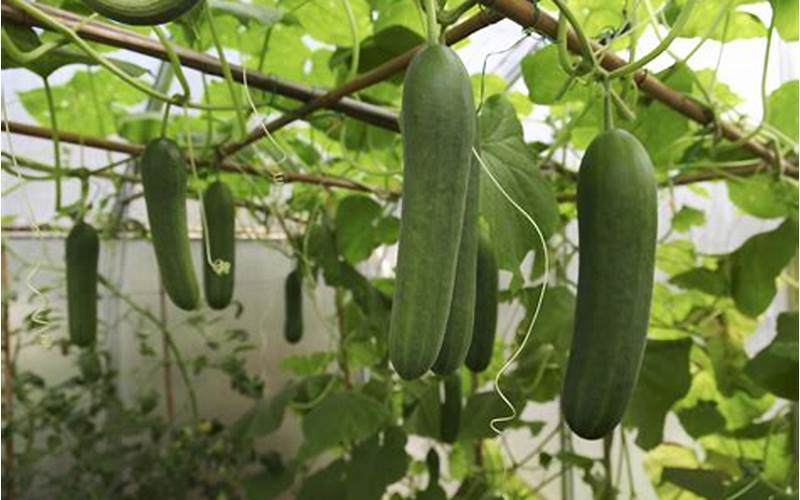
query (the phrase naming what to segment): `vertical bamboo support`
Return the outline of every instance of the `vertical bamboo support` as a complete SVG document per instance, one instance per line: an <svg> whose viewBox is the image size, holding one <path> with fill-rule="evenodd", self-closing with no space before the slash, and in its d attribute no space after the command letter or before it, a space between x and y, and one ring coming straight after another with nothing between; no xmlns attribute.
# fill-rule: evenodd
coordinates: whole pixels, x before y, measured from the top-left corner
<svg viewBox="0 0 800 500"><path fill-rule="evenodd" d="M13 419L14 403L13 380L13 370L11 352L11 338L9 320L9 307L7 298L9 293L9 285L7 259L6 251L3 247L0 257L2 261L2 285L4 296L2 302L2 344L2 361L3 371L2 380L3 384L2 399L2 406L3 418L7 422ZM3 471L9 479L8 483L10 487L4 492L10 500L15 499L14 468L15 463L13 434L6 436L4 446Z"/></svg>

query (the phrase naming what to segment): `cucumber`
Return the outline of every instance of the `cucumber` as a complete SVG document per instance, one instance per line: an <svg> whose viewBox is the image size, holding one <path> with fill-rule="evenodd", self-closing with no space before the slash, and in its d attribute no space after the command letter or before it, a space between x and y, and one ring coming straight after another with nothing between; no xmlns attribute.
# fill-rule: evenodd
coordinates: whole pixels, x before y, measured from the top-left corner
<svg viewBox="0 0 800 500"><path fill-rule="evenodd" d="M434 448L430 448L426 456L426 466L429 476L428 485L428 489L431 489L434 485L438 485L440 474L440 461L438 453Z"/></svg>
<svg viewBox="0 0 800 500"><path fill-rule="evenodd" d="M302 281L302 275L299 265L287 277L285 283L285 311L284 336L286 341L293 344L301 340L303 333Z"/></svg>
<svg viewBox="0 0 800 500"><path fill-rule="evenodd" d="M454 373L444 378L444 399L441 409L441 438L443 442L452 444L456 441L459 433L462 404L461 379L459 373Z"/></svg>
<svg viewBox="0 0 800 500"><path fill-rule="evenodd" d="M207 188L203 197L204 211L206 219L206 227L208 231L203 247L204 253L210 248L210 255L206 254L204 261L204 285L207 303L212 309L223 309L229 305L232 299L234 287L235 265L235 208L232 193L224 182L216 181ZM220 274L210 265L208 261L222 263ZM230 266L223 266L226 262Z"/></svg>
<svg viewBox="0 0 800 500"><path fill-rule="evenodd" d="M98 274L99 240L97 232L90 224L80 221L75 224L68 234L66 241L66 272L68 328L71 343L81 347L88 347L95 343L97 328L97 294Z"/></svg>
<svg viewBox="0 0 800 500"><path fill-rule="evenodd" d="M645 347L653 284L657 228L657 188L652 163L646 151L636 138L624 130L612 129L597 136L588 147L580 167L577 189L579 244L579 272L574 331L562 394L566 422L576 434L587 439L597 439L609 434L621 420L637 380Z"/></svg>
<svg viewBox="0 0 800 500"><path fill-rule="evenodd" d="M198 306L199 290L193 264L188 233L186 209L187 179L183 154L174 142L165 138L151 140L147 145L141 160L141 177L153 244L162 282L167 294L176 306L185 310L193 310Z"/></svg>
<svg viewBox="0 0 800 500"><path fill-rule="evenodd" d="M441 375L446 375L456 371L465 360L473 336L476 293L476 269L478 238L479 165L473 159L469 177L469 181L464 213L464 218L452 300L442 345L431 371Z"/></svg>
<svg viewBox="0 0 800 500"><path fill-rule="evenodd" d="M475 137L475 110L469 76L455 52L443 45L430 45L418 52L412 61L405 75L400 122L403 139L404 163L403 199L395 287L389 333L389 356L396 371L404 380L418 378L432 366L440 351L450 310L456 273L471 159L471 151Z"/></svg>
<svg viewBox="0 0 800 500"><path fill-rule="evenodd" d="M82 0L84 4L94 11L115 21L132 25L157 25L173 21L185 13L200 2L200 0Z"/></svg>
<svg viewBox="0 0 800 500"><path fill-rule="evenodd" d="M491 361L496 331L498 312L498 276L499 272L493 248L488 238L481 233L478 240L476 292L473 335L465 363L472 372L479 373L487 369Z"/></svg>

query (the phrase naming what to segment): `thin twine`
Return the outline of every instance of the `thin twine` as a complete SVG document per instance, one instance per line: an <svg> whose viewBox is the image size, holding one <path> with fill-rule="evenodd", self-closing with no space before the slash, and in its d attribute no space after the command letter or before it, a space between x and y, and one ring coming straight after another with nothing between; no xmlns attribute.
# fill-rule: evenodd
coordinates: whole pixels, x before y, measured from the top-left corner
<svg viewBox="0 0 800 500"><path fill-rule="evenodd" d="M494 185L508 202L519 212L534 229L542 246L544 263L544 269L542 286L532 318L522 342L494 377L494 390L511 412L509 415L493 418L489 424L492 430L499 436L503 431L496 426L499 424L512 421L519 415L513 404L502 390L499 383L500 379L515 361L526 346L532 334L534 326L538 318L547 288L549 269L549 257L544 236L539 226L535 221L506 191L498 181L484 162L477 150L473 148L473 153L483 169Z"/></svg>

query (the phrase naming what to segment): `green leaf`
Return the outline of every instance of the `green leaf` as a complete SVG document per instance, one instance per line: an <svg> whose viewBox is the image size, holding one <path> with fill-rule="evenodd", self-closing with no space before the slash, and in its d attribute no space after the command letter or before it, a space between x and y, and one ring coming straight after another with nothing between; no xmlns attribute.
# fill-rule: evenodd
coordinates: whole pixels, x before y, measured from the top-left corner
<svg viewBox="0 0 800 500"><path fill-rule="evenodd" d="M625 416L625 424L640 429L635 442L644 449L651 449L661 443L666 414L672 408L673 404L686 394L690 386L689 361L689 352L693 342L689 338L671 341L662 341L648 340L638 382Z"/></svg>
<svg viewBox="0 0 800 500"><path fill-rule="evenodd" d="M538 224L546 239L555 231L559 221L558 208L552 189L539 172L531 152L523 140L522 127L510 102L500 94L487 99L480 116L480 149L483 162L508 195ZM529 252L540 247L537 235L531 225L503 196L483 169L480 184L480 209L489 224L496 251L499 268L510 270L519 277L519 266Z"/></svg>
<svg viewBox="0 0 800 500"><path fill-rule="evenodd" d="M290 383L271 398L260 400L231 425L231 434L237 441L269 434L275 431L281 426L286 408L297 392L297 387Z"/></svg>
<svg viewBox="0 0 800 500"><path fill-rule="evenodd" d="M358 445L352 452L352 457L347 469L347 499L352 500L360 500L381 499L388 486L404 477L410 461L405 451L406 436L400 428L392 426L386 429L381 436L375 435Z"/></svg>
<svg viewBox="0 0 800 500"><path fill-rule="evenodd" d="M289 0L282 3L282 7L295 15L308 34L318 41L342 47L350 47L354 44L347 13L342 4L339 0L317 0L313 2L307 2L303 0ZM363 39L371 33L372 27L370 13L370 6L366 0L350 0L349 4L355 21L355 30L359 37Z"/></svg>
<svg viewBox="0 0 800 500"><path fill-rule="evenodd" d="M662 480L670 482L686 490L699 495L704 498L724 498L725 486L728 476L720 471L712 470L677 468L666 467L662 473Z"/></svg>
<svg viewBox="0 0 800 500"><path fill-rule="evenodd" d="M490 392L480 392L470 396L461 414L469 418L462 418L458 440L482 439L495 437L496 433L490 426L491 420L512 415L511 411L494 390ZM511 393L510 388L504 386L503 390L517 409L518 418L522 408L518 405L523 404L516 395ZM500 429L504 429L515 423L505 422L497 425Z"/></svg>
<svg viewBox="0 0 800 500"><path fill-rule="evenodd" d="M145 95L132 88L107 71L77 71L66 84L51 87L59 126L63 130L88 135L103 137L111 134L114 130L113 118L115 114L127 113L127 107L145 100ZM41 124L49 127L49 115L44 88L35 88L24 92L20 92L19 96L26 110Z"/></svg>
<svg viewBox="0 0 800 500"><path fill-rule="evenodd" d="M536 104L549 105L582 99L586 94L586 89L576 83L558 100L559 95L563 90L569 79L569 75L562 69L559 62L557 45L550 44L526 56L521 62L521 69L524 81L528 89L530 100Z"/></svg>
<svg viewBox="0 0 800 500"><path fill-rule="evenodd" d="M775 280L796 253L798 244L797 221L789 217L775 230L757 235L751 238L730 255L732 294L737 308L746 314L755 317L766 310L776 293Z"/></svg>
<svg viewBox="0 0 800 500"><path fill-rule="evenodd" d="M631 124L624 123L620 124L630 130L642 143L650 155L657 172L662 173L673 163L679 159L686 146L684 142L680 141L690 130L689 120L684 116L675 112L664 104L648 97L640 98L641 105L637 110L637 120ZM678 63L657 74L658 78L677 91L688 94L692 92L694 81L691 69L686 64Z"/></svg>
<svg viewBox="0 0 800 500"><path fill-rule="evenodd" d="M768 122L794 141L797 141L799 128L798 123L799 118L797 113L798 103L798 80L793 80L783 84L769 95L767 103L767 118Z"/></svg>
<svg viewBox="0 0 800 500"><path fill-rule="evenodd" d="M121 115L117 117L116 124L119 135L134 144L145 144L152 139L160 136L160 129L163 117L162 112L150 112L147 111L139 113L133 113Z"/></svg>
<svg viewBox="0 0 800 500"><path fill-rule="evenodd" d="M702 436L719 432L725 429L726 425L726 420L719 410L716 402L712 401L701 400L694 406L679 411L678 414L682 426L689 435L696 438Z"/></svg>
<svg viewBox="0 0 800 500"><path fill-rule="evenodd" d="M355 264L369 257L377 244L374 229L381 214L381 207L369 197L362 195L353 195L345 198L340 202L336 212L335 220L336 230L336 242L338 251L350 264Z"/></svg>
<svg viewBox="0 0 800 500"><path fill-rule="evenodd" d="M787 217L798 211L797 199L798 195L797 184L778 178L770 174L761 174L745 178L730 178L726 181L730 200L739 208L748 214L763 218L770 218Z"/></svg>
<svg viewBox="0 0 800 500"><path fill-rule="evenodd" d="M376 432L391 419L391 414L386 406L371 398L357 392L347 391L333 394L326 397L312 410L303 419L302 427L305 440L299 454L304 457L309 457L327 449L345 443L357 441Z"/></svg>
<svg viewBox="0 0 800 500"><path fill-rule="evenodd" d="M316 472L310 476L302 483L296 496L297 500L347 500L346 487L346 479L347 463L342 459L337 459L322 469Z"/></svg>
<svg viewBox="0 0 800 500"><path fill-rule="evenodd" d="M798 40L798 2L794 0L770 0L773 8L773 15L776 16L776 27L782 39L789 41L794 41Z"/></svg>
<svg viewBox="0 0 800 500"><path fill-rule="evenodd" d="M233 16L239 20L242 24L247 25L251 22L256 23L261 27L268 27L276 24L282 21L285 14L281 9L264 5L249 3L237 2L218 0L210 0L209 5L213 12L217 14L228 14Z"/></svg>
<svg viewBox="0 0 800 500"><path fill-rule="evenodd" d="M288 469L284 469L276 472L267 470L263 472L246 477L243 481L243 486L247 500L267 500L279 497L283 493L293 484L294 478L293 471Z"/></svg>
<svg viewBox="0 0 800 500"><path fill-rule="evenodd" d="M403 387L404 397L410 399L410 413L405 420L406 429L409 433L439 439L441 431L441 421L440 386L436 379L426 379L428 380L405 383Z"/></svg>
<svg viewBox="0 0 800 500"><path fill-rule="evenodd" d="M726 274L719 270L713 270L702 267L690 270L673 276L669 281L670 283L685 289L689 289L698 290L710 295L719 296L725 296L729 294L730 288Z"/></svg>
<svg viewBox="0 0 800 500"><path fill-rule="evenodd" d="M687 205L683 205L680 209L672 218L672 225L673 229L679 232L686 232L694 226L702 226L706 223L705 212Z"/></svg>
<svg viewBox="0 0 800 500"><path fill-rule="evenodd" d="M680 37L708 37L714 40L729 41L738 39L757 38L765 37L766 29L758 17L751 13L733 8L727 3L701 1L696 3L689 17L688 21L679 32ZM665 17L671 25L689 0L671 0L665 11ZM726 31L724 16L729 16ZM715 22L717 23L715 28L711 30ZM744 3L740 1L735 3Z"/></svg>
<svg viewBox="0 0 800 500"><path fill-rule="evenodd" d="M779 397L796 401L798 400L798 312L780 314L777 323L777 334L770 344L749 361L745 368L746 373L763 387Z"/></svg>

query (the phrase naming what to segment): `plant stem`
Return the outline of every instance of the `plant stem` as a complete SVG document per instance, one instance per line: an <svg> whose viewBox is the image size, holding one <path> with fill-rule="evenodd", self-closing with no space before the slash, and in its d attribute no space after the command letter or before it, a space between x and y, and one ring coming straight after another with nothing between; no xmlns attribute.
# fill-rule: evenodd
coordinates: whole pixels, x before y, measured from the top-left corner
<svg viewBox="0 0 800 500"><path fill-rule="evenodd" d="M225 55L224 50L217 33L213 16L210 8L205 7L206 15L212 39L219 57L221 70L230 94L232 102L235 108L236 116L240 131L240 135L243 139L247 133L246 124L242 109L243 107L240 99L240 95L236 89L229 64Z"/></svg>
<svg viewBox="0 0 800 500"><path fill-rule="evenodd" d="M435 0L423 0L425 3L425 7L427 18L427 42L432 45L439 43L439 27L436 13Z"/></svg>
<svg viewBox="0 0 800 500"><path fill-rule="evenodd" d="M169 346L166 335L164 335L162 329L162 341L163 363L165 394L167 419L170 424L174 424L175 414L175 402L173 385L171 367L171 356L169 350ZM159 309L161 322L165 330L168 323L167 317L166 296L163 285L159 282Z"/></svg>
<svg viewBox="0 0 800 500"><path fill-rule="evenodd" d="M611 450L613 443L613 432L603 438L603 465L605 472L605 480L604 493L601 498L605 500L612 500L615 496L613 492L613 476L612 463Z"/></svg>
<svg viewBox="0 0 800 500"><path fill-rule="evenodd" d="M608 76L613 79L629 75L636 72L657 57L667 49L683 28L688 20L691 13L698 0L688 0L668 33L655 48L637 61L625 65L610 72Z"/></svg>
<svg viewBox="0 0 800 500"><path fill-rule="evenodd" d="M563 0L552 0L562 15L564 15L572 27L582 47L583 56L592 63L592 67L599 73L602 74L606 72L599 64L592 47L591 43L582 28L576 17Z"/></svg>
<svg viewBox="0 0 800 500"><path fill-rule="evenodd" d="M61 188L61 175L62 171L61 164L61 157L59 135L56 114L56 109L50 85L47 77L43 77L44 90L47 102L51 131L52 129L52 139L54 151L54 156L55 166L54 171L55 193L55 198L56 212L60 211L62 203Z"/></svg>
<svg viewBox="0 0 800 500"><path fill-rule="evenodd" d="M198 418L198 408L196 395L185 363L182 356L169 331L159 318L155 316L148 310L138 304L114 285L106 278L102 275L98 275L98 282L111 292L110 293L124 302L132 309L154 324L162 333L164 339L175 358L176 362L185 384L190 401L191 409L194 421Z"/></svg>
<svg viewBox="0 0 800 500"><path fill-rule="evenodd" d="M13 421L14 405L13 376L14 372L11 355L11 329L9 323L9 308L8 299L11 295L9 285L7 259L5 248L3 245L0 256L2 263L2 287L4 291L1 305L2 309L2 354L2 379L3 383L2 400L2 406L4 421L9 422ZM10 486L6 492L11 500L15 498L15 486L14 464L15 454L13 433L5 437L5 452L3 458L3 472L10 478L9 482Z"/></svg>

